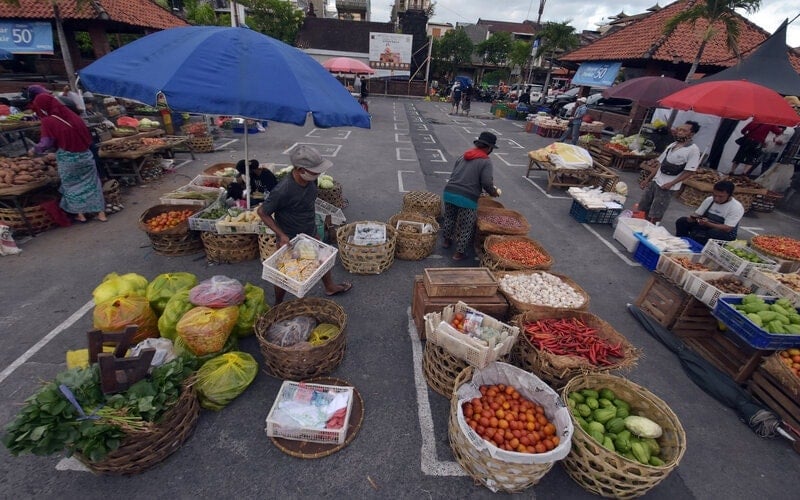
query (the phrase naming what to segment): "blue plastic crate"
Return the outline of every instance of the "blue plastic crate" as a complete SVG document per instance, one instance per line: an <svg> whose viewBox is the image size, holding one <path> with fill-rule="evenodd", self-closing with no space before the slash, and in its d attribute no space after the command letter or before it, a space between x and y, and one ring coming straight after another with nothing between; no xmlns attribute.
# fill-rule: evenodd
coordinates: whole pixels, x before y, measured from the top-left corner
<svg viewBox="0 0 800 500"><path fill-rule="evenodd" d="M573 201L569 214L580 223L611 224L614 219L619 216L622 211L622 208L616 209L607 209L591 210L586 208L575 200Z"/></svg>
<svg viewBox="0 0 800 500"><path fill-rule="evenodd" d="M634 236L640 241L634 254L635 260L640 263L646 268L651 271L655 270L660 257L660 250L653 246L643 234L635 231ZM704 247L690 238L682 237L690 246L690 251L694 253L700 253Z"/></svg>
<svg viewBox="0 0 800 500"><path fill-rule="evenodd" d="M751 346L757 349L773 350L800 347L800 335L780 334L773 334L764 330L734 308L735 305L741 304L742 297L727 297L723 296L717 302L714 309L714 316L724 323L730 331L734 333ZM767 303L771 303L778 299L764 299Z"/></svg>

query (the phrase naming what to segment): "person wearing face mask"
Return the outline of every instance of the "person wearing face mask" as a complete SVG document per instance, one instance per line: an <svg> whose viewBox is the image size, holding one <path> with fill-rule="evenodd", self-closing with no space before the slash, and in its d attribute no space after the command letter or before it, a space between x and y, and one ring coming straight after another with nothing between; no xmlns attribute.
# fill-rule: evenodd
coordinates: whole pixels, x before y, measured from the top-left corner
<svg viewBox="0 0 800 500"><path fill-rule="evenodd" d="M712 196L707 197L696 210L693 214L676 220L676 235L680 237L689 237L701 244L705 244L710 239L732 241L737 238L738 226L745 212L741 203L733 197L735 186L731 181L719 181L713 187Z"/></svg>
<svg viewBox="0 0 800 500"><path fill-rule="evenodd" d="M674 192L679 190L683 181L695 174L700 162L700 152L698 146L691 140L700 128L698 122L688 121L673 131L675 141L667 147L657 160L651 160L659 166L639 185L644 191L638 205L640 210L645 211L645 217L651 222L655 223L661 221L668 207Z"/></svg>
<svg viewBox="0 0 800 500"><path fill-rule="evenodd" d="M315 204L317 196L317 177L333 166L332 162L322 157L315 148L305 145L299 145L293 151L290 158L293 168L290 174L285 177L272 189L264 202L259 207L257 212L262 220L278 237L277 247L280 248L290 243L291 239L300 233L311 236L316 234ZM326 295L330 296L347 292L353 287L350 282L334 283L332 276L332 271L328 271L322 278ZM275 306L283 301L286 291L275 285Z"/></svg>

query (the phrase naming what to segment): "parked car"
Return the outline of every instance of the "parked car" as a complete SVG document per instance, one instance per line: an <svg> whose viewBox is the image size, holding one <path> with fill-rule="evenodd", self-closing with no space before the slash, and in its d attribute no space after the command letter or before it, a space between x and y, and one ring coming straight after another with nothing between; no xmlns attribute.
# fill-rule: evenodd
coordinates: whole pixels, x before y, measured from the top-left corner
<svg viewBox="0 0 800 500"><path fill-rule="evenodd" d="M551 108L553 114L560 116L561 108L567 104L575 102L579 93L580 93L581 87L575 87L555 96L548 96L544 103ZM591 87L589 94L590 95L602 92L603 89Z"/></svg>
<svg viewBox="0 0 800 500"><path fill-rule="evenodd" d="M538 101L540 99L542 92L542 86L537 84L515 84L512 85L508 95L509 99L513 100L517 100L520 92L520 90L524 89L530 93L530 102Z"/></svg>
<svg viewBox="0 0 800 500"><path fill-rule="evenodd" d="M593 103L587 102L590 109L596 109L602 111L624 114L628 115L631 111L633 106L633 101L628 99L616 98L602 98L597 100Z"/></svg>
<svg viewBox="0 0 800 500"><path fill-rule="evenodd" d="M564 118L569 117L576 105L577 100L566 104L561 107L558 111L558 116ZM599 93L592 94L587 97L587 106L590 106L602 99L602 93L598 92Z"/></svg>

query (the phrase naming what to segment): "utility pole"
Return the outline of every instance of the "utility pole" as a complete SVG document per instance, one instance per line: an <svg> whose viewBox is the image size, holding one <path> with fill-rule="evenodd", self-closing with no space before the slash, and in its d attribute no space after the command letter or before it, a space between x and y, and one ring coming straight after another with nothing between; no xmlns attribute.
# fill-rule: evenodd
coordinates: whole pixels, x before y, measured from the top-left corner
<svg viewBox="0 0 800 500"><path fill-rule="evenodd" d="M541 21L541 19L544 9L546 2L546 0L540 0L539 8L538 10L537 25L539 25Z"/></svg>

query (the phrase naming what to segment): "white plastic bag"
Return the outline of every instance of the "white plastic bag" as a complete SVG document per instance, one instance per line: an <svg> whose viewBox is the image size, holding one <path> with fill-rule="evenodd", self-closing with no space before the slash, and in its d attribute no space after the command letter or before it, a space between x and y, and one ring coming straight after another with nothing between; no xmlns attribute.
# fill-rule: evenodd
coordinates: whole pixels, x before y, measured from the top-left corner
<svg viewBox="0 0 800 500"><path fill-rule="evenodd" d="M161 366L161 365L173 360L177 357L172 341L166 338L148 338L136 344L131 350L129 354L133 357L138 356L144 348L155 348L156 352L151 362L151 367Z"/></svg>
<svg viewBox="0 0 800 500"><path fill-rule="evenodd" d="M0 224L0 256L13 255L18 254L22 251L17 246L13 238L10 227L6 225Z"/></svg>
<svg viewBox="0 0 800 500"><path fill-rule="evenodd" d="M791 185L791 181L794 174L794 166L790 164L776 164L766 172L757 178L756 181L767 189L775 192L782 193L788 189Z"/></svg>

